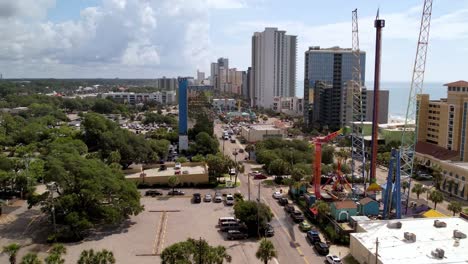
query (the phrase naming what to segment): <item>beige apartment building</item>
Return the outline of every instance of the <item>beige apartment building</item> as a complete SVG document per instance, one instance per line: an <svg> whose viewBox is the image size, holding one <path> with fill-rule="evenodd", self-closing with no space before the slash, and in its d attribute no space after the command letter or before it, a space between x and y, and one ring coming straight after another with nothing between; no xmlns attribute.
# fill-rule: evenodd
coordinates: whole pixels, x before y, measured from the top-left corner
<svg viewBox="0 0 468 264"><path fill-rule="evenodd" d="M436 164L440 166L444 175L442 190L461 198L468 199L467 181L468 175L468 137L467 133L468 113L468 82L464 81L458 81L446 84L447 89L447 98L442 98L439 100L430 100L429 94L421 94L418 98L419 109L418 118L418 142L416 147L417 157L423 160L427 166Z"/></svg>

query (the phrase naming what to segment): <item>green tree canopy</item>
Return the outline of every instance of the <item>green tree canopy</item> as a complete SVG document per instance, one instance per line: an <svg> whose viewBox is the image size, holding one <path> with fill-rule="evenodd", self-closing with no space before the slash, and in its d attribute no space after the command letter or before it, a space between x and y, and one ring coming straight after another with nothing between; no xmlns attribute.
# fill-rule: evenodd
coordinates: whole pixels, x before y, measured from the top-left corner
<svg viewBox="0 0 468 264"><path fill-rule="evenodd" d="M419 199L420 194L424 193L426 191L422 184L416 183L413 187L411 191L412 192L416 194L417 195L417 199Z"/></svg>
<svg viewBox="0 0 468 264"><path fill-rule="evenodd" d="M456 201L451 201L449 204L447 209L453 212L453 216L455 216L456 213L460 213L462 210L462 204L460 202Z"/></svg>
<svg viewBox="0 0 468 264"><path fill-rule="evenodd" d="M162 263L165 264L179 263L182 264L220 264L224 262L231 262L232 258L227 252L225 247L221 246L210 246L207 241L201 238L197 240L190 238L185 241L176 243L167 247L162 251L161 255Z"/></svg>
<svg viewBox="0 0 468 264"><path fill-rule="evenodd" d="M21 245L17 243L12 243L3 247L2 252L3 253L8 255L9 256L9 260L11 264L15 264L16 262L17 254L21 247Z"/></svg>
<svg viewBox="0 0 468 264"><path fill-rule="evenodd" d="M77 263L78 264L111 264L116 263L116 261L112 251L109 251L105 249L96 252L92 249L88 250L85 250L81 252L80 257Z"/></svg>
<svg viewBox="0 0 468 264"><path fill-rule="evenodd" d="M21 264L42 264L42 261L39 259L37 254L35 253L29 253L24 256L23 257L20 263Z"/></svg>
<svg viewBox="0 0 468 264"><path fill-rule="evenodd" d="M127 182L122 174L110 168L100 160L94 159L88 159L75 153L62 153L50 155L47 159L45 178L46 182L56 182L58 195L54 198L55 214L58 224L63 225L64 230L58 234L63 235L67 235L76 238L81 238L84 231L97 224L104 223L118 223L130 216L138 214L143 209L140 203L140 195L133 183ZM48 192L43 195L33 197L28 201L30 206L39 205L44 212L51 213L52 206L51 205Z"/></svg>
<svg viewBox="0 0 468 264"><path fill-rule="evenodd" d="M258 228L264 227L271 220L273 215L269 206L263 203L252 201L238 201L234 206L234 213L236 217L242 222L244 222L247 226L248 230L250 234L258 234Z"/></svg>
<svg viewBox="0 0 468 264"><path fill-rule="evenodd" d="M263 238L260 242L259 248L258 249L256 253L256 257L260 260L265 264L267 264L272 258L277 257L277 252L272 242L269 240L265 238Z"/></svg>
<svg viewBox="0 0 468 264"><path fill-rule="evenodd" d="M437 204L443 201L444 200L444 196L443 195L440 191L434 190L430 193L429 197L429 201L430 199L434 204L434 209L436 209Z"/></svg>

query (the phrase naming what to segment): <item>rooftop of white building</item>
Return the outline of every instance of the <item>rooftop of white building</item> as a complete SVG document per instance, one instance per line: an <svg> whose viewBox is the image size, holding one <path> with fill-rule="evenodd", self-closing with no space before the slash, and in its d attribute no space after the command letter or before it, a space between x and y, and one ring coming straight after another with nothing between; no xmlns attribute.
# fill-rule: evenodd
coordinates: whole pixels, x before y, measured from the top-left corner
<svg viewBox="0 0 468 264"><path fill-rule="evenodd" d="M379 260L383 263L388 264L419 263L423 264L442 263L468 263L468 238L460 239L457 247L454 235L454 230L458 230L468 235L468 222L462 218L454 217L447 218L416 218L412 219L369 221L359 222L358 226L366 231L362 233L352 233L351 236L355 238L371 252L374 254L376 250L376 239L378 238L379 245L378 250ZM445 253L444 258L440 259L435 258L430 254L437 248L443 249ZM404 232L410 232L415 234L416 238L415 242L407 241L404 236ZM398 229L386 227L389 222L402 222L402 227ZM442 221L446 223L446 227L434 227L434 220Z"/></svg>

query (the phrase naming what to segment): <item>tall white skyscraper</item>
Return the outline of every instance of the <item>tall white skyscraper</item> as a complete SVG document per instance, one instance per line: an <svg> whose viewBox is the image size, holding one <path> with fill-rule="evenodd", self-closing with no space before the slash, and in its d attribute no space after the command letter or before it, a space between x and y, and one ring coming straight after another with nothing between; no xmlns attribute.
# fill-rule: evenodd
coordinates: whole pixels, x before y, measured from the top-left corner
<svg viewBox="0 0 468 264"><path fill-rule="evenodd" d="M286 35L286 31L282 31L275 28L265 28L264 32L255 32L252 38L252 75L251 75L253 87L251 88L253 93L253 98L251 98L252 106L271 108L273 104L273 100L275 96L286 97L295 97L296 62L297 36Z"/></svg>

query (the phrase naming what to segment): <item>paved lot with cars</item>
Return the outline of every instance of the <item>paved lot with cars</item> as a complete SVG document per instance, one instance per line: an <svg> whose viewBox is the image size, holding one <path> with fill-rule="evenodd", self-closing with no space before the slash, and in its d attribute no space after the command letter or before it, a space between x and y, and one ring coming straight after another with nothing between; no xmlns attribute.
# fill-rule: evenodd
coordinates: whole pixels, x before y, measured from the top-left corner
<svg viewBox="0 0 468 264"><path fill-rule="evenodd" d="M67 244L67 253L66 257L67 263L76 263L82 250L92 248L96 250L106 248L112 251L119 263L130 263L147 264L161 263L159 255L167 246L177 242L184 241L190 237L195 239L202 238L212 245L224 245L233 259L232 263L259 263L254 254L258 247L257 241L251 238L234 240L227 240L227 232L220 232L217 226L219 217L233 216L233 207L220 203L208 202L192 203L192 193L200 193L202 197L208 193L214 196L215 190L191 189L186 191L185 196L167 197L168 190L162 190L164 195L153 197L149 196L143 197L141 201L145 208L144 212L130 219L127 224L120 229L90 237L84 241L74 244ZM141 190L143 195L148 190Z"/></svg>

